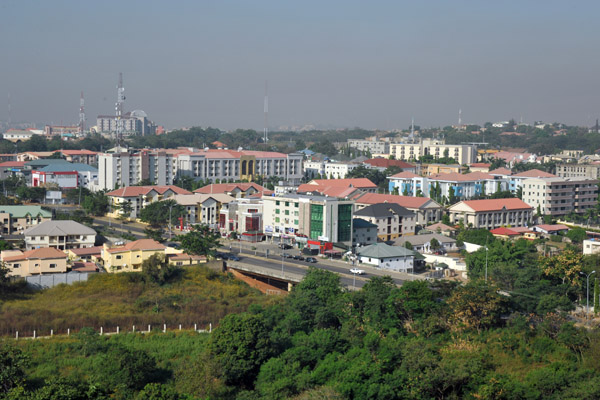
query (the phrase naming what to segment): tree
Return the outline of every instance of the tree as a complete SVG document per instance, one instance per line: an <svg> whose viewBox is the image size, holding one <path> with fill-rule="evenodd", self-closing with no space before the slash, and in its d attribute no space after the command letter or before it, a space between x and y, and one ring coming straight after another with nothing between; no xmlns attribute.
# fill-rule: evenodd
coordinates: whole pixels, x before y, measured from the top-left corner
<svg viewBox="0 0 600 400"><path fill-rule="evenodd" d="M408 241L407 240L404 244L404 247L409 250L413 250L413 245Z"/></svg>
<svg viewBox="0 0 600 400"><path fill-rule="evenodd" d="M102 216L106 214L109 208L109 201L107 197L104 192L97 192L90 195L84 197L82 204L83 209L88 213L95 216Z"/></svg>
<svg viewBox="0 0 600 400"><path fill-rule="evenodd" d="M149 237L149 238L159 242L164 242L165 240L163 236L162 230L160 229L145 228L144 230L144 234Z"/></svg>
<svg viewBox="0 0 600 400"><path fill-rule="evenodd" d="M123 220L124 220L130 217L132 210L133 212L133 207L130 200L126 200L126 201L120 203L114 208L118 209L119 213L119 218Z"/></svg>
<svg viewBox="0 0 600 400"><path fill-rule="evenodd" d="M19 349L4 343L0 348L0 395L5 394L10 391L10 390L23 384L25 379L25 371L29 363L29 358Z"/></svg>
<svg viewBox="0 0 600 400"><path fill-rule="evenodd" d="M216 249L219 245L220 234L214 232L206 225L194 225L189 233L179 236L182 249L190 254L210 256L209 257L214 256Z"/></svg>
<svg viewBox="0 0 600 400"><path fill-rule="evenodd" d="M31 201L40 203L44 201L46 193L46 188L42 187L31 187L23 186L16 189L16 196L25 201Z"/></svg>
<svg viewBox="0 0 600 400"><path fill-rule="evenodd" d="M103 354L102 359L97 364L96 377L102 385L109 389L117 392L122 391L140 390L150 383L154 380L157 372L157 367L155 359L144 351L139 349L132 350L121 346L113 346L108 348L107 352ZM127 396L124 398L129 398L133 396Z"/></svg>
<svg viewBox="0 0 600 400"><path fill-rule="evenodd" d="M573 243L581 244L583 241L587 239L587 234L584 228L576 227L569 230L566 235Z"/></svg>
<svg viewBox="0 0 600 400"><path fill-rule="evenodd" d="M175 225L178 219L186 214L185 208L174 201L169 199L152 203L146 206L140 211L139 216L140 220L149 224L155 228L169 225L169 222Z"/></svg>
<svg viewBox="0 0 600 400"><path fill-rule="evenodd" d="M455 192L456 188L453 186L451 186L449 190L448 200L449 204L455 204L456 202L456 196Z"/></svg>
<svg viewBox="0 0 600 400"><path fill-rule="evenodd" d="M430 241L430 248L435 251L439 249L441 246L440 242L435 238L432 238Z"/></svg>
<svg viewBox="0 0 600 400"><path fill-rule="evenodd" d="M480 332L484 329L490 328L499 324L503 313L507 310L507 302L505 298L498 293L498 288L481 281L472 281L463 286L456 288L448 300L451 309L450 318L451 328L457 330L469 330L474 329Z"/></svg>
<svg viewBox="0 0 600 400"><path fill-rule="evenodd" d="M172 387L163 384L155 383L149 383L139 392L135 398L137 400L177 400L182 398Z"/></svg>
<svg viewBox="0 0 600 400"><path fill-rule="evenodd" d="M471 243L483 246L492 242L496 240L496 239L488 230L484 229L469 229L461 231L458 235L457 239L463 242Z"/></svg>
<svg viewBox="0 0 600 400"><path fill-rule="evenodd" d="M159 285L162 285L170 280L177 274L178 270L176 267L170 265L168 259L166 259L164 255L159 253L156 253L142 262L142 274L151 281Z"/></svg>
<svg viewBox="0 0 600 400"><path fill-rule="evenodd" d="M261 366L272 354L272 347L269 337L270 329L261 315L255 315L247 313L240 314L229 314L222 319L220 325L212 334L208 346L210 352L220 368L220 373L227 384L239 385L245 388L251 388Z"/></svg>

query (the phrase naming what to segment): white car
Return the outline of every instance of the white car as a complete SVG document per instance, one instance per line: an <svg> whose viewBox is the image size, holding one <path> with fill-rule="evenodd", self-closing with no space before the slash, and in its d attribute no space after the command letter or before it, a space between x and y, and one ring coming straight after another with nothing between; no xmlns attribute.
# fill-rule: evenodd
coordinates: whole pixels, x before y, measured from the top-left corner
<svg viewBox="0 0 600 400"><path fill-rule="evenodd" d="M356 274L361 275L365 274L365 271L361 269L356 268L353 268L349 270L352 274Z"/></svg>

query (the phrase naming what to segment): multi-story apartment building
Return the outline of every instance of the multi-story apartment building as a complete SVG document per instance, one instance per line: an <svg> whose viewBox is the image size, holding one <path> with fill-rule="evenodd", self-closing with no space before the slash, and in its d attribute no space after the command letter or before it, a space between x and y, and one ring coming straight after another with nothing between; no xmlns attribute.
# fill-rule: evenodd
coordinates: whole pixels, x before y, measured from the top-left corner
<svg viewBox="0 0 600 400"><path fill-rule="evenodd" d="M52 247L61 250L67 250L73 248L93 247L96 239L96 231L86 226L71 220L57 220L55 221L47 221L32 227L24 231L25 242L27 251L33 249L40 247Z"/></svg>
<svg viewBox="0 0 600 400"><path fill-rule="evenodd" d="M263 225L266 236L276 237L291 236L302 236L314 240L333 243L340 242L352 245L352 217L353 201L340 199L333 197L289 194L281 197L263 196Z"/></svg>
<svg viewBox="0 0 600 400"><path fill-rule="evenodd" d="M242 180L252 181L257 176L271 177L275 176L297 185L303 176L302 169L302 154L297 153L287 154L272 152L252 151L177 149L161 149L157 150L143 150L136 153L99 154L99 188L104 189L134 185L143 180L148 180L158 185L171 185L179 176L189 176L196 180L208 180L214 183L219 182Z"/></svg>
<svg viewBox="0 0 600 400"><path fill-rule="evenodd" d="M19 250L10 250L1 252L0 259L8 269L8 275L11 276L25 277L35 275L58 273L62 273L67 272L67 254L64 252L55 248L37 248L23 252Z"/></svg>
<svg viewBox="0 0 600 400"><path fill-rule="evenodd" d="M308 177L309 179L313 179L318 177L322 177L326 176L325 173L325 169L326 161L303 161L303 168L304 176Z"/></svg>
<svg viewBox="0 0 600 400"><path fill-rule="evenodd" d="M474 198L480 196L508 190L508 181L485 173L478 172L474 172L467 174L459 174L455 173L445 174L439 174L428 177L423 177L407 172L403 172L389 177L389 189L391 193L397 189L399 195L414 196L418 194L427 197L431 197L433 189L439 186L440 190L440 196L450 198L451 191L455 199L460 200Z"/></svg>
<svg viewBox="0 0 600 400"><path fill-rule="evenodd" d="M120 205L128 201L131 206L131 211L129 218L137 218L141 210L147 205L155 202L172 198L176 195L191 195L192 193L173 185L159 186L129 186L117 189L107 193L112 211L112 215L116 217L120 215Z"/></svg>
<svg viewBox="0 0 600 400"><path fill-rule="evenodd" d="M0 227L3 235L9 235L22 234L24 230L52 219L52 212L42 209L41 206L21 205L2 205L0 208Z"/></svg>
<svg viewBox="0 0 600 400"><path fill-rule="evenodd" d="M154 123L148 119L147 114L141 110L133 110L135 111L125 113L121 118L123 125L124 134L131 135L147 135L155 133L156 127ZM116 116L108 115L99 115L97 118L97 127L99 132L114 133L117 131L117 121Z"/></svg>
<svg viewBox="0 0 600 400"><path fill-rule="evenodd" d="M214 229L218 226L220 213L222 206L233 201L234 198L226 194L219 193L215 194L206 194L194 193L192 194L178 194L172 197L177 203L185 208L186 214L183 220L183 225L188 226L196 224L204 224Z"/></svg>
<svg viewBox="0 0 600 400"><path fill-rule="evenodd" d="M401 196L388 194L368 193L362 193L351 198L355 200L355 208L358 209L374 204L383 203L395 203L415 213L416 217L416 224L423 225L437 222L441 219L443 207L428 197L419 197Z"/></svg>
<svg viewBox="0 0 600 400"><path fill-rule="evenodd" d="M551 178L533 178L527 179L522 182L522 200L537 210L539 205L540 212L544 215L551 215L556 216L568 214L572 212L580 214L596 206L597 202L598 181L591 179L573 179L555 177Z"/></svg>
<svg viewBox="0 0 600 400"><path fill-rule="evenodd" d="M565 178L590 179L600 179L600 164L586 164L567 163L563 164L556 164L556 174L558 177Z"/></svg>
<svg viewBox="0 0 600 400"><path fill-rule="evenodd" d="M387 141L378 140L358 139L348 139L348 146L356 149L362 151L367 151L373 154L389 154L390 150L390 143Z"/></svg>
<svg viewBox="0 0 600 400"><path fill-rule="evenodd" d="M460 165L473 163L477 161L476 145L453 145L445 144L445 140L429 139L425 139L417 143L392 143L390 146L390 153L395 159L409 161L419 160L420 157L430 155L436 158L442 158L446 156L454 158Z"/></svg>
<svg viewBox="0 0 600 400"><path fill-rule="evenodd" d="M359 210L354 211L354 215L371 223L377 225L377 236L382 241L391 241L401 236L414 235L415 231L415 214L405 208L394 203L380 203L365 207Z"/></svg>
<svg viewBox="0 0 600 400"><path fill-rule="evenodd" d="M349 172L358 167L360 165L356 163L346 163L336 162L334 163L326 163L324 168L325 176L329 179L345 179Z"/></svg>
<svg viewBox="0 0 600 400"><path fill-rule="evenodd" d="M449 218L452 223L459 223L461 220L465 226L470 226L474 228L494 229L503 226L519 227L526 226L532 216L532 207L516 197L508 199L492 199L461 201L449 207Z"/></svg>

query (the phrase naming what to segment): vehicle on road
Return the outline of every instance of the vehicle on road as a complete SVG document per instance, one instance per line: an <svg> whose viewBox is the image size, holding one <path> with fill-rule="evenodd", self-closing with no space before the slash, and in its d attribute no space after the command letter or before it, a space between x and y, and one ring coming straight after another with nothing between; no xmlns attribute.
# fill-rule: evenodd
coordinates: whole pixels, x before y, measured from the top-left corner
<svg viewBox="0 0 600 400"><path fill-rule="evenodd" d="M285 243L281 243L277 246L280 248L285 250L290 249L291 249L294 247L290 245Z"/></svg>
<svg viewBox="0 0 600 400"><path fill-rule="evenodd" d="M295 260L304 261L304 257L300 255L294 255L293 258Z"/></svg>
<svg viewBox="0 0 600 400"><path fill-rule="evenodd" d="M361 269L357 268L351 268L350 271L352 274L356 274L361 275L365 274L365 271Z"/></svg>
<svg viewBox="0 0 600 400"><path fill-rule="evenodd" d="M305 261L311 263L317 263L317 259L313 257L307 257Z"/></svg>
<svg viewBox="0 0 600 400"><path fill-rule="evenodd" d="M286 253L282 253L282 257L285 258L292 258L294 257L290 254Z"/></svg>
<svg viewBox="0 0 600 400"><path fill-rule="evenodd" d="M235 255L229 255L228 258L229 260L234 261L240 261L240 257L239 257Z"/></svg>
<svg viewBox="0 0 600 400"><path fill-rule="evenodd" d="M216 253L215 256L216 259L228 260L229 258L230 257L226 254L222 253Z"/></svg>

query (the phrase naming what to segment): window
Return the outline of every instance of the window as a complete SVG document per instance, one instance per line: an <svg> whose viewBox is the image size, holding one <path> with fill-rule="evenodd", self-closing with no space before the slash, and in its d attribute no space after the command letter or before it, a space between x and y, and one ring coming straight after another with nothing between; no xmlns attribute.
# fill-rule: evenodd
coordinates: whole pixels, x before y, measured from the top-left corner
<svg viewBox="0 0 600 400"><path fill-rule="evenodd" d="M276 205L279 206L280 205L280 201L276 201Z"/></svg>
<svg viewBox="0 0 600 400"><path fill-rule="evenodd" d="M299 207L299 203L297 202L295 202L294 205L297 209Z"/></svg>
<svg viewBox="0 0 600 400"><path fill-rule="evenodd" d="M279 223L280 222L280 218L278 217L276 217L275 220L275 222Z"/></svg>
<svg viewBox="0 0 600 400"><path fill-rule="evenodd" d="M15 263L14 265L13 263L13 268L15 269L20 268L20 264L19 263Z"/></svg>
<svg viewBox="0 0 600 400"><path fill-rule="evenodd" d="M49 268L56 268L57 264L51 263L49 266Z"/></svg>
<svg viewBox="0 0 600 400"><path fill-rule="evenodd" d="M122 255L117 255L116 258L117 260L121 260L122 259Z"/></svg>
<svg viewBox="0 0 600 400"><path fill-rule="evenodd" d="M286 207L289 207L289 203L290 205L289 201L286 201L285 204Z"/></svg>
<svg viewBox="0 0 600 400"><path fill-rule="evenodd" d="M280 209L276 209L275 212L276 214L280 214Z"/></svg>

